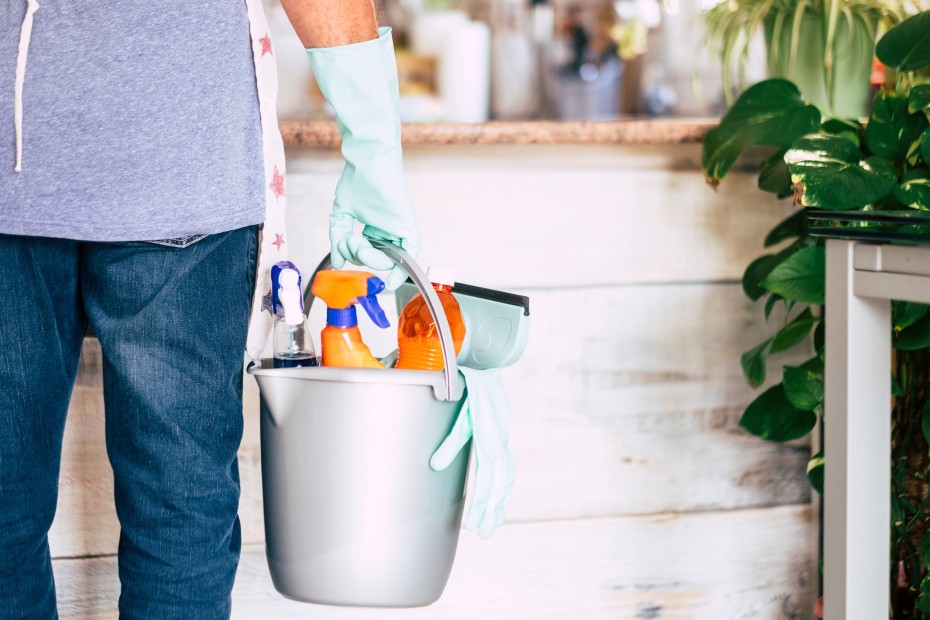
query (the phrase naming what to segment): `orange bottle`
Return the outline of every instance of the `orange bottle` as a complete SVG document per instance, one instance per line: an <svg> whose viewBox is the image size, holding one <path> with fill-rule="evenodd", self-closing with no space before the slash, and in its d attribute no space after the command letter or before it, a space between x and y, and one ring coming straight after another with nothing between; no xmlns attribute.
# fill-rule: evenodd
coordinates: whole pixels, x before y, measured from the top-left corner
<svg viewBox="0 0 930 620"><path fill-rule="evenodd" d="M376 325L385 329L389 324L386 317L375 296L386 288L381 279L367 272L325 270L317 273L312 286L312 293L327 304L327 323L321 334L322 366L380 368L385 368L371 353L369 348L362 340L357 321L356 304L361 305Z"/></svg>
<svg viewBox="0 0 930 620"><path fill-rule="evenodd" d="M405 307L398 320L398 343L399 353L396 368L437 371L445 369L438 331L422 294L418 294ZM437 267L429 267L428 276L441 302L451 329L456 356L460 352L465 336L466 330L459 305L452 292L454 283L454 274L453 270Z"/></svg>

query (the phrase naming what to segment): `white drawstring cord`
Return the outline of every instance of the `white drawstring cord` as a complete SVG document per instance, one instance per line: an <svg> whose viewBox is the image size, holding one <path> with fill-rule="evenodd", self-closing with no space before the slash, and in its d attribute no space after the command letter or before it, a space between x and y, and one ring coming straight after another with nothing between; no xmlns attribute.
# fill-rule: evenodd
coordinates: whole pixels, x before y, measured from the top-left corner
<svg viewBox="0 0 930 620"><path fill-rule="evenodd" d="M16 67L15 88L14 119L16 139L16 152L15 171L20 172L22 168L22 127L23 107L22 98L28 49L31 37L34 13L40 8L37 0L27 0L27 10L22 25Z"/></svg>

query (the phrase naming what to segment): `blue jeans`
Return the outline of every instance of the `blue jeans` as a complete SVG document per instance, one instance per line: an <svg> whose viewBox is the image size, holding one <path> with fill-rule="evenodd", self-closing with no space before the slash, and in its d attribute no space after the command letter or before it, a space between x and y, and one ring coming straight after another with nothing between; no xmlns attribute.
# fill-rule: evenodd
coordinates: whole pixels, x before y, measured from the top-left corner
<svg viewBox="0 0 930 620"><path fill-rule="evenodd" d="M64 423L87 324L94 329L102 347L107 449L115 480L115 504L121 527L118 556L121 585L120 617L165 620L229 617L231 592L240 551L240 529L237 513L240 489L236 456L242 433L242 365L257 253L257 228L253 226L202 238L191 244L99 243L0 235L0 486L0 618L37 620L57 617L54 584L47 534L55 514Z"/></svg>

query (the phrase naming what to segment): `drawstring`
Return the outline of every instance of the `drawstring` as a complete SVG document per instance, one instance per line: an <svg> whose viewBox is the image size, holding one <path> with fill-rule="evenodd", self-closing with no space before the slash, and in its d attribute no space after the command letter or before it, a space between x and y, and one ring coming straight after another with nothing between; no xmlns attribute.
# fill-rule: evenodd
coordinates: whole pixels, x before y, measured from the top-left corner
<svg viewBox="0 0 930 620"><path fill-rule="evenodd" d="M15 89L14 118L16 141L16 158L14 171L19 172L22 168L22 125L23 109L22 98L28 49L31 37L34 13L40 8L37 0L27 0L27 10L22 25L16 66Z"/></svg>

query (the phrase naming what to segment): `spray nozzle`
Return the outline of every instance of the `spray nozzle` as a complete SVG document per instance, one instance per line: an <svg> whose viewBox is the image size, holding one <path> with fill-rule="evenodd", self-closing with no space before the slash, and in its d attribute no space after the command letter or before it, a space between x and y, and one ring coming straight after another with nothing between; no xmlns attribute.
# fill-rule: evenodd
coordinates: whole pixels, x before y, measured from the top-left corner
<svg viewBox="0 0 930 620"><path fill-rule="evenodd" d="M283 309L279 295L280 284L279 279L282 270L294 270L298 272L298 277L297 288L301 289L301 277L295 264L289 261L281 261L272 265L271 270L271 280L272 312L273 315L283 315ZM301 298L300 303L300 310L303 311L303 301Z"/></svg>
<svg viewBox="0 0 930 620"><path fill-rule="evenodd" d="M302 301L299 288L300 274L296 269L282 269L279 274L278 282L280 286L279 295L279 302L283 309L283 314L285 321L288 325L300 325L304 320L304 316L302 308Z"/></svg>
<svg viewBox="0 0 930 620"><path fill-rule="evenodd" d="M327 304L327 324L337 327L351 327L357 325L357 318L354 306L357 302L362 307L377 326L385 328L390 325L384 312L377 300L377 294L384 290L385 284L381 279L367 272L359 271L347 271L325 270L317 273L311 289L312 293Z"/></svg>
<svg viewBox="0 0 930 620"><path fill-rule="evenodd" d="M368 295L359 297L358 300L359 305L364 309L371 319L378 327L385 328L391 326L384 311L379 304L376 295L385 290L385 284L379 277L373 276L367 280L368 290Z"/></svg>

